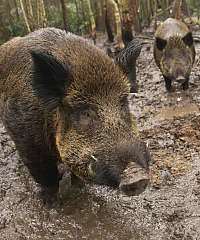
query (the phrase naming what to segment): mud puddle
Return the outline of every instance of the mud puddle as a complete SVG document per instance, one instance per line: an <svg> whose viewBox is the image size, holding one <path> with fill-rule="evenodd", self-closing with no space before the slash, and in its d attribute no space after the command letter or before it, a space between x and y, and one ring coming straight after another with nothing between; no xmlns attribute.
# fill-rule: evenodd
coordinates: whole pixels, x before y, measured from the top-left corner
<svg viewBox="0 0 200 240"><path fill-rule="evenodd" d="M193 114L200 113L199 111L199 107L195 104L191 104L193 103L189 104L188 104L176 106L166 107L161 109L159 114L155 117L159 120L169 120L173 119L177 117L182 117L186 116L190 114Z"/></svg>

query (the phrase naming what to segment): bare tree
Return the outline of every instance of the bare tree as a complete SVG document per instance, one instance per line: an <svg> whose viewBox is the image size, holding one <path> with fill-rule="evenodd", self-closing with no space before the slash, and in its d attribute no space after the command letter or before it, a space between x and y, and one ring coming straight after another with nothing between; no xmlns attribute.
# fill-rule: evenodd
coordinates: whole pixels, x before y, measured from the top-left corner
<svg viewBox="0 0 200 240"><path fill-rule="evenodd" d="M27 18L24 6L23 1L24 0L19 0L20 5L23 15L26 27L29 33L30 32L31 32L30 26Z"/></svg>
<svg viewBox="0 0 200 240"><path fill-rule="evenodd" d="M128 2L129 7L130 15L132 19L134 27L134 29L136 33L140 33L141 31L141 25L140 23L138 9L139 11L139 0L129 0L129 4Z"/></svg>
<svg viewBox="0 0 200 240"><path fill-rule="evenodd" d="M120 14L119 9L117 3L113 0L106 0L106 23L107 33L108 33L110 32L110 36L111 38L111 31L114 37L115 34L115 37L117 44L119 48L123 48L124 46L122 41L121 24ZM108 34L108 38L109 38L109 34Z"/></svg>
<svg viewBox="0 0 200 240"><path fill-rule="evenodd" d="M78 32L81 32L80 29L81 18L80 13L80 8L78 2L79 4L78 0L74 0L76 10L77 22L77 28Z"/></svg>
<svg viewBox="0 0 200 240"><path fill-rule="evenodd" d="M38 28L42 27L46 27L47 25L46 11L45 10L44 1L42 0L36 0L37 12L37 26Z"/></svg>
<svg viewBox="0 0 200 240"><path fill-rule="evenodd" d="M98 31L104 31L105 29L105 20L104 22L105 16L105 0L100 0L102 1L97 0L93 0L90 2L94 3L92 5L94 14L96 29Z"/></svg>
<svg viewBox="0 0 200 240"><path fill-rule="evenodd" d="M119 1L118 5L121 11L121 21L122 35L122 39L125 45L126 46L133 38L133 21L132 17L130 13L129 6L129 0L122 0L120 1Z"/></svg>
<svg viewBox="0 0 200 240"><path fill-rule="evenodd" d="M62 9L63 20L64 28L66 32L68 31L67 16L67 12L65 0L60 0L61 5Z"/></svg>
<svg viewBox="0 0 200 240"><path fill-rule="evenodd" d="M175 0L173 4L172 11L172 17L176 18L177 19L182 19L182 21L185 16L189 17L190 15L189 10L187 5L186 0Z"/></svg>
<svg viewBox="0 0 200 240"><path fill-rule="evenodd" d="M23 10L25 10L27 18L31 31L35 29L35 24L34 15L33 8L31 0L25 0L24 4L25 6L23 7L27 7Z"/></svg>
<svg viewBox="0 0 200 240"><path fill-rule="evenodd" d="M17 20L21 19L20 18L18 6L17 0L14 0L14 4L16 16Z"/></svg>

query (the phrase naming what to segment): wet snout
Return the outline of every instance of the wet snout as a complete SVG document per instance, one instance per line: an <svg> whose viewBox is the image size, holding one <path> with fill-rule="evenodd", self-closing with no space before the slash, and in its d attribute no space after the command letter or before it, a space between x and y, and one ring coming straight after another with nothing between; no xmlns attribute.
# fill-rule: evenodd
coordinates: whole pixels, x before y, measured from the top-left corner
<svg viewBox="0 0 200 240"><path fill-rule="evenodd" d="M183 64L179 64L179 66L175 66L174 73L174 78L176 82L181 84L185 82L186 80L186 75L188 74L186 74L188 71L188 66L184 66Z"/></svg>
<svg viewBox="0 0 200 240"><path fill-rule="evenodd" d="M180 76L176 77L176 82L181 83L181 84L185 82L186 80L184 76L182 75L178 75Z"/></svg>
<svg viewBox="0 0 200 240"><path fill-rule="evenodd" d="M137 195L143 192L147 186L149 182L149 175L148 171L137 164L138 163L133 162L129 164L122 174L120 183L119 187L121 191L122 191L127 195Z"/></svg>
<svg viewBox="0 0 200 240"><path fill-rule="evenodd" d="M121 143L114 146L109 153L109 155L107 151L105 155L101 152L91 156L91 160L88 169L88 173L91 179L97 184L110 186L117 187L127 195L136 195L144 191L149 182L149 176L148 172L150 159L151 159L149 151L145 143L138 139L133 142L128 142L124 141Z"/></svg>

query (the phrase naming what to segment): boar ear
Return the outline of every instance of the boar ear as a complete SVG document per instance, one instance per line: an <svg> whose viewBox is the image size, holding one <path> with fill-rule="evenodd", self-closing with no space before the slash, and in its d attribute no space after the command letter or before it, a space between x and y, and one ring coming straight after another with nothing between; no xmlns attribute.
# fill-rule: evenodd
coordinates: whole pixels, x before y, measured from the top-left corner
<svg viewBox="0 0 200 240"><path fill-rule="evenodd" d="M161 52L166 46L167 44L167 41L158 37L157 36L155 40L156 46Z"/></svg>
<svg viewBox="0 0 200 240"><path fill-rule="evenodd" d="M69 86L70 82L70 72L69 67L60 62L52 55L48 53L39 51L31 51L31 54L33 62L33 80L32 85L34 90L38 96L42 99L44 103L48 105L52 108L57 107L58 105L61 101L64 96L67 86Z"/></svg>
<svg viewBox="0 0 200 240"><path fill-rule="evenodd" d="M182 39L185 44L190 47L191 46L193 45L193 37L191 32L190 32L186 34L187 35L182 38Z"/></svg>

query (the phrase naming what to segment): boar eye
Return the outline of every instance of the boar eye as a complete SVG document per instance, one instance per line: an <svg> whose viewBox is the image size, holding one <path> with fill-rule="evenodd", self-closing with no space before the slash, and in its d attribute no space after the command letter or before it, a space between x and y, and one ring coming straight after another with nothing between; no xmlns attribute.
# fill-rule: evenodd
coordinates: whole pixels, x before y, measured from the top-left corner
<svg viewBox="0 0 200 240"><path fill-rule="evenodd" d="M86 111L82 111L80 114L80 116L86 118L90 118L92 114L91 113L89 110L84 110Z"/></svg>
<svg viewBox="0 0 200 240"><path fill-rule="evenodd" d="M164 50L165 46L166 48L167 42L167 41L163 39L157 37L156 40L155 38L157 48L161 51Z"/></svg>
<svg viewBox="0 0 200 240"><path fill-rule="evenodd" d="M184 37L182 38L184 39L182 39L185 44L190 47L193 45L193 37L191 32L190 32Z"/></svg>
<svg viewBox="0 0 200 240"><path fill-rule="evenodd" d="M87 127L87 126L92 124L95 120L96 118L96 114L93 110L89 109L87 110L81 111L79 114L79 124L83 127Z"/></svg>

